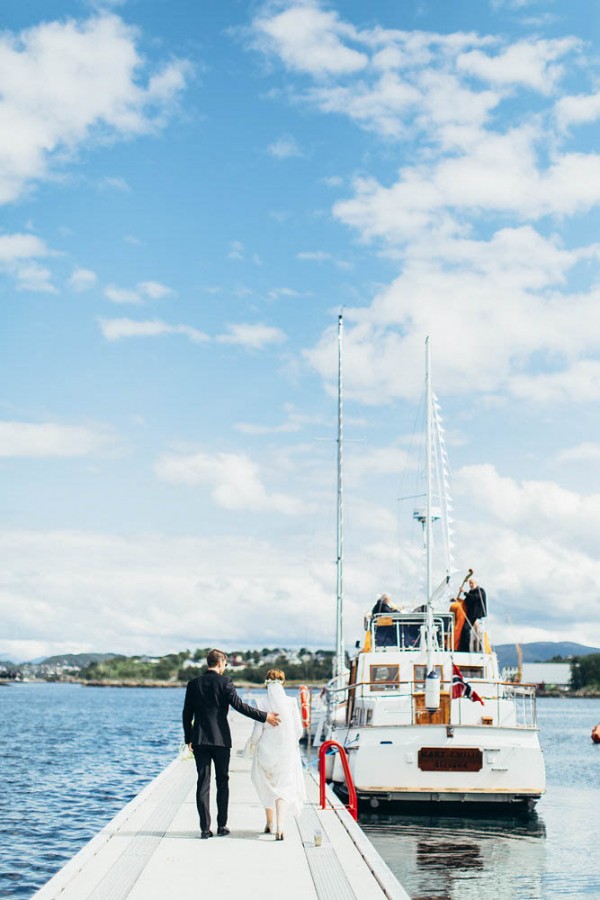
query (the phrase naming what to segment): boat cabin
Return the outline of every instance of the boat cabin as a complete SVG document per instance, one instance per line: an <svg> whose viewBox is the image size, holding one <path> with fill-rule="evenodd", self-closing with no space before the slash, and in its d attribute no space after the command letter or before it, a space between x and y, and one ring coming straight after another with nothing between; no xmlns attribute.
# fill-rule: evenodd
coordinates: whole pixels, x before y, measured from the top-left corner
<svg viewBox="0 0 600 900"><path fill-rule="evenodd" d="M500 683L496 655L482 651L462 652L453 651L454 623L452 612L433 612L434 637L431 661L433 671L440 681L439 703L435 709L428 708L426 702L426 682L428 670L428 653L426 640L427 612L395 612L390 614L374 614L365 618L366 633L364 643L351 663L346 720L348 726L425 725L457 725L519 727L532 727L535 723L535 691L525 685L511 685ZM455 667L459 668L461 677L469 687L453 697L453 682L456 678ZM473 690L483 702L475 701L466 695Z"/></svg>

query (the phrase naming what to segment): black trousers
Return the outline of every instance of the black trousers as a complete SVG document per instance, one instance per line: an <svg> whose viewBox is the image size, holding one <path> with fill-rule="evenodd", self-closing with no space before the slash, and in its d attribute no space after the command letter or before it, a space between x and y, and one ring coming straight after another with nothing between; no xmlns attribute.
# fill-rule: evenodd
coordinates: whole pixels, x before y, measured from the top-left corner
<svg viewBox="0 0 600 900"><path fill-rule="evenodd" d="M193 748L198 777L196 795L196 799L201 831L210 830L211 821L210 806L211 761L214 762L216 779L217 825L221 827L227 825L229 792L229 776L230 748L220 746L200 745Z"/></svg>

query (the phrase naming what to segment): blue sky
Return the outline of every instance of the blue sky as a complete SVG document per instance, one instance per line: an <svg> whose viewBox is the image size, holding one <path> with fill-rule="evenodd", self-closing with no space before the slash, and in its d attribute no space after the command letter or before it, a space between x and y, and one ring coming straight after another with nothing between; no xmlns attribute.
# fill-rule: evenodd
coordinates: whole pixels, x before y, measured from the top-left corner
<svg viewBox="0 0 600 900"><path fill-rule="evenodd" d="M383 589L405 604L421 602L423 559L411 502L399 499L423 489L418 430L426 334L432 341L433 379L445 422L455 510L454 557L459 575L472 565L489 594L491 631L497 642L566 639L600 646L599 348L600 63L599 14L590 4L504 0L253 3L175 0L32 3L4 10L0 40L0 290L2 294L0 440L2 566L0 655L21 659L62 651L166 652L190 646L332 646L335 598L335 333L338 310L345 309L345 594L348 643L359 636L363 613Z"/></svg>

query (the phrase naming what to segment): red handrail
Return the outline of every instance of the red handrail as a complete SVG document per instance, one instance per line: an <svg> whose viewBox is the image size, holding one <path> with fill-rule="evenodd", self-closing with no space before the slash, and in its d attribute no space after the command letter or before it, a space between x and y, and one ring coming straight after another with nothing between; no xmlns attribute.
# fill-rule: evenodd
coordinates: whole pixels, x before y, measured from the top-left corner
<svg viewBox="0 0 600 900"><path fill-rule="evenodd" d="M320 797L320 805L321 809L327 809L326 791L325 754L330 747L336 747L339 751L346 780L349 797L349 801L346 807L356 822L358 819L358 809L356 792L352 776L349 765L347 754L343 746L339 742L332 740L327 740L320 745L319 754L319 775Z"/></svg>

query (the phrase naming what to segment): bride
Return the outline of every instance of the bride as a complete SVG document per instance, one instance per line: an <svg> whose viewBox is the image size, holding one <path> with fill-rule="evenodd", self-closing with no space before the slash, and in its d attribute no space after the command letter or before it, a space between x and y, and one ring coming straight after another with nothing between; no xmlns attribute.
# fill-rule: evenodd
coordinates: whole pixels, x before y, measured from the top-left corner
<svg viewBox="0 0 600 900"><path fill-rule="evenodd" d="M287 696L284 690L285 675L280 669L272 669L267 672L265 683L267 690L266 711L278 713L280 717L280 725L274 728L266 723L256 722L246 748L246 755L253 755L252 780L265 809L266 817L265 833L273 833L274 809L276 818L276 840L283 840L286 814L288 810L295 816L300 814L306 796L298 741L302 734L302 726L296 700Z"/></svg>

